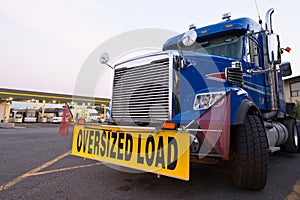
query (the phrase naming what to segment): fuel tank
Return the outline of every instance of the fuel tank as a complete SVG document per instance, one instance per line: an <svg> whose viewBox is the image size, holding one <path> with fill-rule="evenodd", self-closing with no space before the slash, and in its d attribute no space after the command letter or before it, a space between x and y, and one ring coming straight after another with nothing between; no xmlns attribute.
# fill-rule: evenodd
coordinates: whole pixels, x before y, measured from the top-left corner
<svg viewBox="0 0 300 200"><path fill-rule="evenodd" d="M267 136L269 145L269 148L272 152L280 149L278 147L286 142L288 138L288 131L286 127L282 124L278 122L264 122L264 124L266 131Z"/></svg>

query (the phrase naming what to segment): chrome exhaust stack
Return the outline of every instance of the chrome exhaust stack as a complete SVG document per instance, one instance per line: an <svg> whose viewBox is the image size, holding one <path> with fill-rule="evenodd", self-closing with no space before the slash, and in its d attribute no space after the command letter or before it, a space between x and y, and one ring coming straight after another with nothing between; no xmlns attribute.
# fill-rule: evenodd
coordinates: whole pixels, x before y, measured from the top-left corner
<svg viewBox="0 0 300 200"><path fill-rule="evenodd" d="M273 33L272 22L272 14L274 13L274 9L272 8L267 11L265 21L266 19L265 29L266 27L266 37L267 49L265 53L264 54L266 58L264 59L265 61L265 65L267 65L267 69L269 69L270 70L268 76L268 83L270 86L271 99L270 97L271 105L271 111L263 114L263 118L266 119L271 119L277 116L279 108L278 86L276 67L276 63L278 58L276 57L278 52L274 51L274 45L278 46L279 45L278 40L278 35Z"/></svg>
<svg viewBox="0 0 300 200"><path fill-rule="evenodd" d="M266 14L265 21L266 19L266 29L269 33L270 34L274 33L273 32L272 23L272 14L274 13L274 9L272 8L268 10Z"/></svg>

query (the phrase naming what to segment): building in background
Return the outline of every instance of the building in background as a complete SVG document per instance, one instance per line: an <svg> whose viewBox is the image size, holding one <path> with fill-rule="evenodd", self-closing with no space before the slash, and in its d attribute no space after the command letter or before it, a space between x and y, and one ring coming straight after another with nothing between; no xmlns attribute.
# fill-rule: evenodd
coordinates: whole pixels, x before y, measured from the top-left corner
<svg viewBox="0 0 300 200"><path fill-rule="evenodd" d="M284 80L284 87L285 97L287 102L294 102L299 101L300 103L300 76L294 76L296 77L289 78Z"/></svg>

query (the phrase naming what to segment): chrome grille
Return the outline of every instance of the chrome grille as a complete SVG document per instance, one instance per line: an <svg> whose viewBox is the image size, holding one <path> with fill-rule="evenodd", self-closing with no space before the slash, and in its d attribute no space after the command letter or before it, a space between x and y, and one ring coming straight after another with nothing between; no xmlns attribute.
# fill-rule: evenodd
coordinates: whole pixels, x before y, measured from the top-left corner
<svg viewBox="0 0 300 200"><path fill-rule="evenodd" d="M112 117L115 122L148 122L146 123L169 120L170 114L170 77L169 55L162 55L145 58L140 58L140 59L121 64L115 69L112 105ZM147 63L143 62L147 59Z"/></svg>
<svg viewBox="0 0 300 200"><path fill-rule="evenodd" d="M229 67L225 69L225 73L226 79L228 82L232 82L231 83L240 87L243 87L244 83L243 76L243 72L241 68L235 67Z"/></svg>

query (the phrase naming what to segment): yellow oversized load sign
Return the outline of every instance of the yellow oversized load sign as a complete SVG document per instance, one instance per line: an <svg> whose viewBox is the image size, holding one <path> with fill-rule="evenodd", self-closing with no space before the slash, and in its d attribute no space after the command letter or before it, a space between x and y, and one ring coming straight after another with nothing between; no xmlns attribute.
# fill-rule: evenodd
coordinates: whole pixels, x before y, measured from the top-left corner
<svg viewBox="0 0 300 200"><path fill-rule="evenodd" d="M109 163L155 173L185 180L189 180L189 153L190 137L188 133L162 130L157 133L143 130L122 129L115 127L91 127L75 126L74 131L72 149L72 154Z"/></svg>

